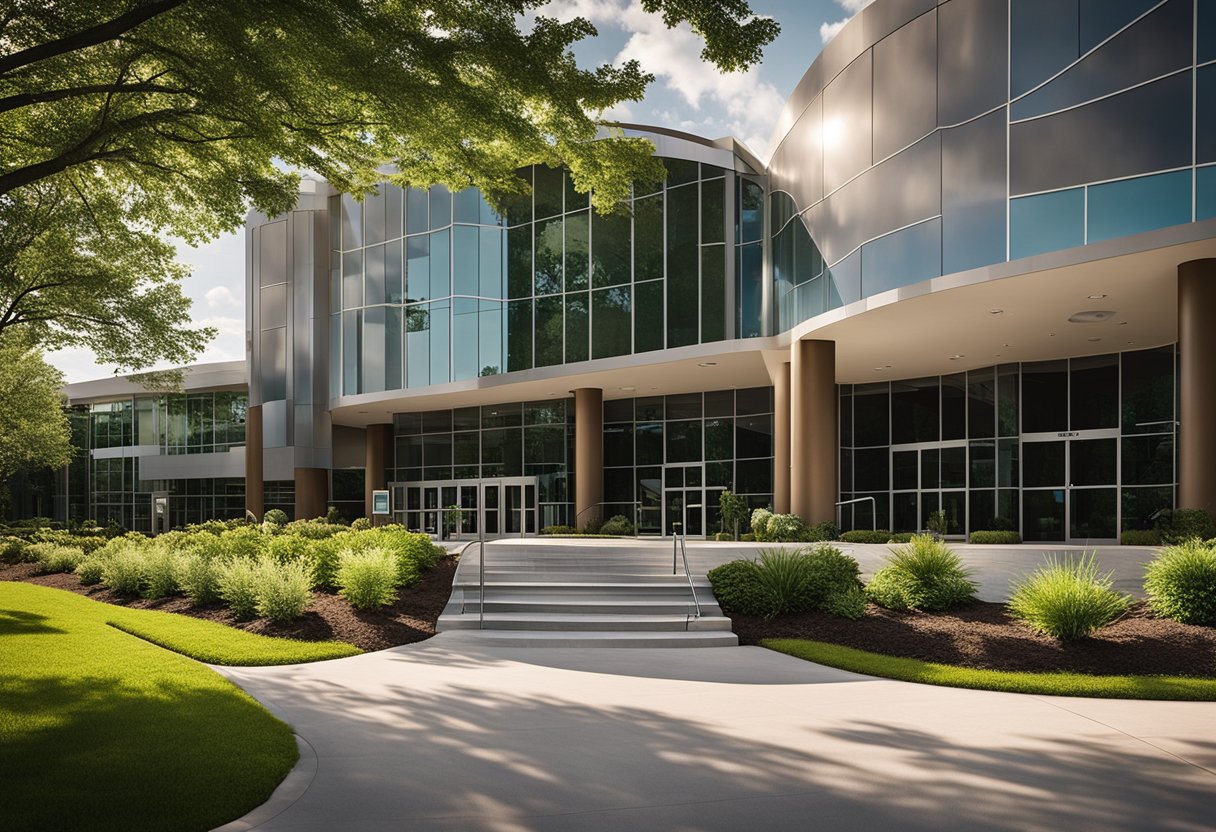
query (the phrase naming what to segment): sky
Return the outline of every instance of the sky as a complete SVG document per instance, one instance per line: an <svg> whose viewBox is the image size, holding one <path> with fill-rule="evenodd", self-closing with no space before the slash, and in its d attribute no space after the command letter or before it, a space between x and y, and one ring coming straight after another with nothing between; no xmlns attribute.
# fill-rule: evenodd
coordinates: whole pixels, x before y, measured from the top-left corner
<svg viewBox="0 0 1216 832"><path fill-rule="evenodd" d="M763 62L742 73L724 74L701 61L702 41L685 25L669 31L657 17L643 12L637 0L553 0L541 13L561 19L584 16L598 28L599 36L585 40L574 49L581 66L620 62L633 58L655 77L642 101L624 103L605 115L619 120L678 129L711 138L734 135L762 159L768 159L770 135L786 99L826 41L872 0L750 0L755 13L776 19L782 27L779 37L765 49ZM196 360L200 362L244 360L244 232L236 232L197 247L178 244L178 259L192 268L192 275L183 282L184 293L193 301L192 316L196 322L217 328L217 336ZM112 376L116 368L97 363L88 349L71 349L48 354L47 360L64 372L68 383Z"/></svg>

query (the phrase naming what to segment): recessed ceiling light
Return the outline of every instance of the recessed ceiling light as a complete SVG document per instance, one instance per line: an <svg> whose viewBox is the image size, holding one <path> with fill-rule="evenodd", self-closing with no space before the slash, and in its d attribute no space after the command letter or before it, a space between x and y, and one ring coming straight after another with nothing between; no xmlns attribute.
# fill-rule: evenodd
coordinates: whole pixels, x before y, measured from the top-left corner
<svg viewBox="0 0 1216 832"><path fill-rule="evenodd" d="M1074 314L1069 317L1068 321L1074 323L1099 323L1107 320L1113 317L1116 312L1109 310L1086 310Z"/></svg>
<svg viewBox="0 0 1216 832"><path fill-rule="evenodd" d="M875 372L881 372L886 368L882 367L877 367L873 368Z"/></svg>
<svg viewBox="0 0 1216 832"><path fill-rule="evenodd" d="M1108 296L1104 293L1096 293L1088 295L1088 299L1103 299Z"/></svg>
<svg viewBox="0 0 1216 832"><path fill-rule="evenodd" d="M1005 343L1001 345L1004 346L1002 347L1008 348L1012 346L1012 344L1006 343Z"/></svg>
<svg viewBox="0 0 1216 832"><path fill-rule="evenodd" d="M622 386L618 388L618 389L622 391L632 391L636 390L636 387L632 386Z"/></svg>
<svg viewBox="0 0 1216 832"><path fill-rule="evenodd" d="M1048 337L1055 337L1056 335L1056 333L1052 332L1050 332Z"/></svg>
<svg viewBox="0 0 1216 832"><path fill-rule="evenodd" d="M361 415L365 415L369 413L369 411L363 410L357 411L357 413Z"/></svg>
<svg viewBox="0 0 1216 832"><path fill-rule="evenodd" d="M1001 314L1005 311L1002 309L991 309L989 314L996 315Z"/></svg>
<svg viewBox="0 0 1216 832"><path fill-rule="evenodd" d="M1091 342L1097 342L1101 340L1101 338L1099 337L1091 337L1087 339L1087 340Z"/></svg>
<svg viewBox="0 0 1216 832"><path fill-rule="evenodd" d="M966 357L962 354L956 354L949 357L949 360L958 360L964 357Z"/></svg>
<svg viewBox="0 0 1216 832"><path fill-rule="evenodd" d="M1119 326L1127 325L1129 323L1126 321L1119 321L1115 323Z"/></svg>
<svg viewBox="0 0 1216 832"><path fill-rule="evenodd" d="M718 362L702 362L697 364L700 367L709 367L716 366Z"/></svg>

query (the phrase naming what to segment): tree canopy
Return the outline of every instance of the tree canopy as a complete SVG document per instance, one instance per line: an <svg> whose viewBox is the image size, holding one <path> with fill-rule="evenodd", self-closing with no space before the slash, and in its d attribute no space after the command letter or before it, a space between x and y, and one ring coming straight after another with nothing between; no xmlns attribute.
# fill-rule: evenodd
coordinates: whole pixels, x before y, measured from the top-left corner
<svg viewBox="0 0 1216 832"><path fill-rule="evenodd" d="M478 186L495 201L527 189L516 170L532 162L567 166L578 190L591 191L598 210L612 210L628 195L631 181L663 178L649 141L604 128L602 112L622 101L640 99L652 78L635 62L580 68L570 49L597 30L583 17L564 22L543 15L549 0L267 0L237 3L203 0L11 0L0 14L0 289L0 330L26 325L47 347L83 342L105 359L133 369L194 354L210 333L188 327L188 306L179 289L183 273L157 235L171 234L193 243L239 227L250 207L274 216L295 204L299 170L317 171L342 191L366 193L392 164L398 185ZM774 21L754 16L746 0L639 0L670 27L686 21L705 39L704 58L726 72L750 66L779 29Z"/></svg>
<svg viewBox="0 0 1216 832"><path fill-rule="evenodd" d="M73 453L68 422L63 409L59 389L63 382L62 375L44 361L41 355L18 339L7 337L0 339L0 422L0 483L21 470L62 467L70 461Z"/></svg>

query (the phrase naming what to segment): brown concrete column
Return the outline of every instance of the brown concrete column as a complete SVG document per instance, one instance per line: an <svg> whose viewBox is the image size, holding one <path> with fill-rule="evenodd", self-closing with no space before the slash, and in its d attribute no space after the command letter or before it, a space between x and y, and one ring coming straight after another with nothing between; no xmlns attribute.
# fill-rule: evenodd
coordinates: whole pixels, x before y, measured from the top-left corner
<svg viewBox="0 0 1216 832"><path fill-rule="evenodd" d="M312 519L326 516L328 497L328 470L319 468L294 468L295 492L295 519Z"/></svg>
<svg viewBox="0 0 1216 832"><path fill-rule="evenodd" d="M790 362L783 362L773 380L774 386L774 485L773 506L776 514L790 514L790 454L791 442Z"/></svg>
<svg viewBox="0 0 1216 832"><path fill-rule="evenodd" d="M575 492L576 524L582 526L592 519L600 519L602 507L598 505L603 499L603 396L600 388L582 388L574 390L575 418Z"/></svg>
<svg viewBox="0 0 1216 832"><path fill-rule="evenodd" d="M835 380L835 342L822 340L799 340L791 346L790 502L791 510L809 524L834 520L838 483L838 440Z"/></svg>
<svg viewBox="0 0 1216 832"><path fill-rule="evenodd" d="M1204 509L1216 516L1216 328L1211 320L1216 307L1216 257L1181 263L1178 268L1179 404L1179 482L1178 507Z"/></svg>
<svg viewBox="0 0 1216 832"><path fill-rule="evenodd" d="M393 424L371 424L366 428L365 443L365 516L372 518L372 496L374 491L387 489L386 461L388 457L388 451L393 435Z"/></svg>
<svg viewBox="0 0 1216 832"><path fill-rule="evenodd" d="M246 417L245 468L245 503L247 512L251 512L260 522L264 513L264 473L262 406L248 406Z"/></svg>

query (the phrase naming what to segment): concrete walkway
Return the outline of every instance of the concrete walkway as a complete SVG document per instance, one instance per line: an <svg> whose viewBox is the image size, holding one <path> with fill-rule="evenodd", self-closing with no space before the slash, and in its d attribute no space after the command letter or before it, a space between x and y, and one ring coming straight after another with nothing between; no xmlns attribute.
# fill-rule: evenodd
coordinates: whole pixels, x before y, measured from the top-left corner
<svg viewBox="0 0 1216 832"><path fill-rule="evenodd" d="M860 677L752 647L699 650L584 650L474 647L445 633L427 642L343 660L277 668L218 668L294 726L304 751L301 763L268 804L226 829L311 830L676 830L810 829L1211 830L1216 826L1216 703L1135 702L1053 698L947 689Z"/></svg>

